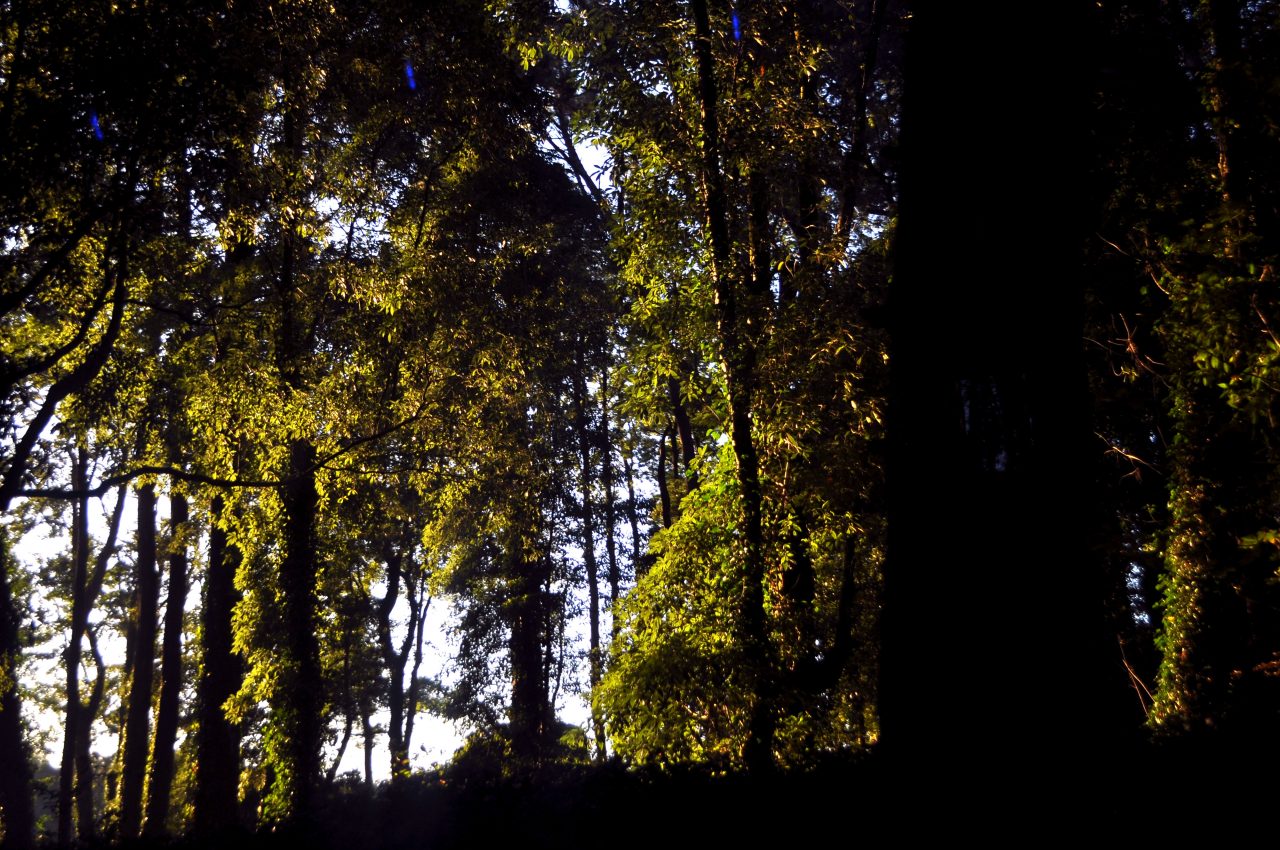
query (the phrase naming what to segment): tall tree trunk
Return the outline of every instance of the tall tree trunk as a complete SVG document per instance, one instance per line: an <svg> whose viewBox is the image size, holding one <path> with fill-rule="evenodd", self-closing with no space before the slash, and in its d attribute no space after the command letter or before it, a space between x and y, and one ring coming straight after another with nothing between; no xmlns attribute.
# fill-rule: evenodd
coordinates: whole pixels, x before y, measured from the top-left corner
<svg viewBox="0 0 1280 850"><path fill-rule="evenodd" d="M673 441L673 426L669 426L660 437L657 464L657 481L659 492L662 524L664 528L670 528L673 520L671 501L667 477L667 448L669 440Z"/></svg>
<svg viewBox="0 0 1280 850"><path fill-rule="evenodd" d="M598 571L595 548L594 509L591 492L594 480L591 456L591 436L586 413L586 387L584 374L585 366L580 362L574 381L575 421L581 462L580 475L583 561L588 587L589 645L588 670L592 699L592 724L595 737L597 758L603 760L606 756L606 740L603 719L593 706L601 677L601 663Z"/></svg>
<svg viewBox="0 0 1280 850"><path fill-rule="evenodd" d="M109 522L106 539L99 551L86 588L81 630L89 639L91 653L95 666L95 677L88 702L80 712L80 730L77 735L77 749L75 758L77 830L81 842L91 842L96 834L93 765L91 754L91 729L101 707L105 691L106 669L100 653L95 631L88 623L89 616L101 593L108 567L116 552L116 545L126 502L127 485L122 485L117 492L116 502Z"/></svg>
<svg viewBox="0 0 1280 850"><path fill-rule="evenodd" d="M514 525L507 532L506 552L510 590L508 612L510 627L509 658L512 678L510 712L511 742L516 758L526 765L536 762L541 756L547 730L549 685L548 672L545 666L544 639L550 637L547 627L548 604L544 578L545 570L542 557L531 556L525 546L525 531Z"/></svg>
<svg viewBox="0 0 1280 850"><path fill-rule="evenodd" d="M419 675L423 654L424 628L430 605L431 598L427 593L427 583L424 577L420 577L418 581L416 605L417 617L415 626L414 651L405 711L403 742L406 757L412 741L419 696Z"/></svg>
<svg viewBox="0 0 1280 850"><path fill-rule="evenodd" d="M1106 625L1102 569L1088 555L1082 493L1089 493L1087 400L1082 349L1083 294L1079 279L1081 163L1061 153L1083 151L1087 118L1082 60L1091 56L1081 19L1088 6L1018 6L1021 31L1052 36L1011 40L1002 26L1010 7L923 3L914 14L904 92L902 187L892 302L888 549L881 692L883 745L913 765L999 763L1009 776L1046 776L1041 767L1050 756L1075 764L1101 754L1106 730L1115 728L1124 692L1108 693L1109 669L1120 666ZM999 250L979 251L999 221ZM980 136L953 132L961 124L985 128ZM992 87L975 102L973 81ZM938 722L939 699L946 700L947 723ZM972 273L958 286L956 262Z"/></svg>
<svg viewBox="0 0 1280 850"><path fill-rule="evenodd" d="M169 573L164 630L161 653L161 680L147 791L144 833L148 838L167 835L175 762L175 753L183 675L182 647L188 579L189 505L185 494L174 491L175 481L171 479L169 538L166 550L169 566ZM187 438L182 429L181 396L176 387L170 389L167 401L167 446L170 460L176 467L181 464L181 447ZM180 233L189 240L193 229L193 176L185 152L175 177L182 202L179 213Z"/></svg>
<svg viewBox="0 0 1280 850"><path fill-rule="evenodd" d="M75 758L83 725L81 718L83 711L79 689L79 672L82 648L82 633L87 623L87 594L89 563L88 495L82 495L74 501L72 529L73 571L71 586L71 617L69 642L64 652L65 690L66 698L63 749L60 769L58 807L58 843L68 846L74 839ZM73 459L72 480L74 490L86 490L88 457L85 449L77 448Z"/></svg>
<svg viewBox="0 0 1280 850"><path fill-rule="evenodd" d="M166 835L174 770L174 751L179 721L179 702L182 685L182 639L188 576L187 538L189 531L189 510L187 500L183 494L173 493L170 497L169 579L163 639L160 696L157 714L147 798L145 834L155 836Z"/></svg>
<svg viewBox="0 0 1280 850"><path fill-rule="evenodd" d="M410 648L416 631L417 603L413 582L404 575L403 566L408 546L403 546L387 553L387 590L378 607L377 624L383 660L388 672L388 698L389 720L388 733L391 774L393 781L407 776L409 770L407 744L404 733L405 717L404 671L408 661ZM402 579L406 582L407 595L410 607L410 617L405 638L398 650L394 644L391 627L391 617L398 598Z"/></svg>
<svg viewBox="0 0 1280 850"><path fill-rule="evenodd" d="M371 792L373 788L373 753L375 746L375 731L371 720L373 711L369 699L361 700L360 711L362 728L364 781L366 789Z"/></svg>
<svg viewBox="0 0 1280 850"><path fill-rule="evenodd" d="M633 470L630 454L624 450L623 457L624 476L626 481L628 497L626 508L632 539L632 553L631 557L633 573L637 582L642 576L644 571L643 567L639 527L639 511L635 491Z"/></svg>
<svg viewBox="0 0 1280 850"><path fill-rule="evenodd" d="M289 803L289 820L304 832L314 825L317 783L322 775L321 754L322 733L321 713L323 700L315 617L315 588L316 580L315 523L318 498L314 471L315 449L308 440L295 440L291 447L287 483L284 490L285 528L285 554L281 564L282 600L287 659L276 704L272 707L286 736L287 773L277 781L284 781L283 796Z"/></svg>
<svg viewBox="0 0 1280 850"><path fill-rule="evenodd" d="M756 349L750 333L740 327L737 286L732 273L728 202L721 160L718 115L718 96L709 17L706 0L690 0L695 29L695 50L701 118L700 139L702 158L701 175L705 222L711 250L711 273L715 295L717 327L728 395L731 438L736 461L742 513L742 593L739 622L746 657L752 660L753 669L747 672L753 699L749 733L742 755L749 771L771 770L776 721L773 703L773 651L768 637L764 590L765 562L759 463L751 427L755 375Z"/></svg>
<svg viewBox="0 0 1280 850"><path fill-rule="evenodd" d="M555 704L562 684L565 664L565 631L567 594L552 592L552 572L548 548L544 549L538 560L541 575L540 588L542 619L542 675L539 683L541 700L539 726L542 736L540 747L547 742L547 733L553 728ZM557 607L551 604L553 600L559 603Z"/></svg>
<svg viewBox="0 0 1280 850"><path fill-rule="evenodd" d="M92 843L96 835L94 777L91 749L91 727L103 702L106 680L106 667L100 652L95 628L89 627L87 631L91 655L95 665L95 676L89 700L81 714L81 730L77 740L77 750L75 763L76 777L76 804L79 840L83 843Z"/></svg>
<svg viewBox="0 0 1280 850"><path fill-rule="evenodd" d="M1245 561L1239 545L1257 509L1251 482L1223 480L1223 471L1262 467L1250 446L1249 435L1232 426L1230 412L1222 409L1216 388L1203 387L1195 374L1174 376L1175 427L1178 438L1170 455L1170 540L1165 552L1166 579L1161 633L1163 654L1152 713L1162 731L1208 733L1229 725L1239 707L1233 697L1252 672L1246 665L1249 625L1241 581L1232 568ZM1190 374L1189 351L1181 351L1182 368Z"/></svg>
<svg viewBox="0 0 1280 850"><path fill-rule="evenodd" d="M322 707L323 700L315 616L315 590L317 575L315 527L318 498L315 467L315 448L309 439L298 437L290 442L286 478L282 491L284 553L280 568L282 618L285 632L282 672L271 710L286 743L282 755L285 769L277 774L276 781L283 784L272 793L283 815L303 840L314 826L317 783L321 780ZM276 282L281 314L277 352L278 367L286 385L294 392L304 392L307 386L299 367L307 348L305 322L300 301L298 266L304 237L288 224L283 239L280 271ZM282 124L282 142L291 157L300 163L305 153L303 95L293 89L292 67L286 67L283 86L288 96Z"/></svg>
<svg viewBox="0 0 1280 850"><path fill-rule="evenodd" d="M224 522L224 498L219 494L212 499L209 539L209 565L205 579L201 623L203 663L197 690L197 758L193 829L198 835L207 836L228 832L236 827L239 778L239 729L227 718L223 705L240 689L241 665L233 650L232 616L238 597L234 582L240 559L239 548L228 543Z"/></svg>
<svg viewBox="0 0 1280 850"><path fill-rule="evenodd" d="M137 497L138 519L134 602L132 616L134 632L127 714L121 747L123 753L120 804L120 836L124 841L137 837L141 826L144 783L146 774L153 686L159 588L157 565L156 526L156 498L154 485L146 484L139 489Z"/></svg>
<svg viewBox="0 0 1280 850"><path fill-rule="evenodd" d="M7 532L0 528L0 763L5 767L0 772L0 811L4 818L5 846L20 850L33 847L35 823L31 782L30 755L24 738L21 720L21 704L18 687L21 650L20 629L21 620L14 605L9 574L13 560L10 554Z"/></svg>
<svg viewBox="0 0 1280 850"><path fill-rule="evenodd" d="M1216 378L1207 381L1202 362L1205 348L1223 340L1232 349L1248 338L1274 338L1267 324L1280 307L1267 271L1257 274L1253 267L1275 264L1277 216L1274 168L1280 145L1259 126L1259 110L1250 84L1242 31L1243 4L1236 0L1205 0L1195 6L1200 44L1186 47L1204 54L1203 97L1215 135L1221 203L1213 216L1218 243L1213 246L1211 273L1191 273L1173 283L1165 330L1174 372L1167 384L1174 437L1170 451L1170 517L1160 641L1162 656L1152 716L1160 730L1228 735L1255 745L1264 736L1276 736L1274 718L1280 710L1280 690L1272 671L1278 657L1274 565L1242 542L1275 524L1275 457L1270 430L1225 399ZM1252 394L1274 396L1274 389L1263 382Z"/></svg>
<svg viewBox="0 0 1280 850"><path fill-rule="evenodd" d="M610 365L607 359L601 375L600 393L601 401L601 433L602 451L601 482L604 493L604 528L607 564L607 579L609 583L609 609L611 613L611 638L616 639L619 632L619 625L616 614L620 580L617 555L616 532L617 519L614 488L613 445L611 421L609 379Z"/></svg>

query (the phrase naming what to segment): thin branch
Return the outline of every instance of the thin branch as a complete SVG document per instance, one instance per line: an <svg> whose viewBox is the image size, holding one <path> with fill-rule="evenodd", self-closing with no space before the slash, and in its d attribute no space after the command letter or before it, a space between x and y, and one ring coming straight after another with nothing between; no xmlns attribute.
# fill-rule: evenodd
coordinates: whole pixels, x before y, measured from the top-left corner
<svg viewBox="0 0 1280 850"><path fill-rule="evenodd" d="M228 489L266 489L286 486L310 475L322 468L327 468L332 461L362 446L382 439L422 417L423 404L414 414L379 431L358 438L320 459L300 474L292 477L261 479L228 478L196 472L166 465L145 465L109 476L92 487L84 488L20 488L16 494L24 497L66 500L101 496L114 487L128 483L142 476L166 476L181 481Z"/></svg>
<svg viewBox="0 0 1280 850"><path fill-rule="evenodd" d="M115 295L111 317L102 337L82 362L50 387L40 408L31 421L15 448L0 486L0 512L7 511L14 495L19 493L31 452L62 400L72 393L81 391L103 368L113 348L121 329L127 292L125 260L121 258L115 266ZM102 495L104 490L93 495Z"/></svg>
<svg viewBox="0 0 1280 850"><path fill-rule="evenodd" d="M556 109L557 125L564 140L565 149L563 155L570 165L576 176L594 199L604 215L609 215L611 211L607 200L601 189L592 178L579 157L574 144L568 116L561 105L557 104Z"/></svg>
<svg viewBox="0 0 1280 850"><path fill-rule="evenodd" d="M68 355L84 341L101 312L112 289L110 276L107 276L102 287L95 297L94 303L87 313L73 337L62 346L43 356L32 358L30 361L5 368L0 378L0 384L7 388L29 376L48 369Z"/></svg>
<svg viewBox="0 0 1280 850"><path fill-rule="evenodd" d="M1149 716L1148 702L1154 702L1154 697L1125 657L1123 642L1120 642L1121 661L1128 675L1145 715Z"/></svg>
<svg viewBox="0 0 1280 850"><path fill-rule="evenodd" d="M18 490L18 495L30 498L42 498L63 500L102 496L110 489L147 475L168 476L176 480L224 488L271 488L284 486L295 479L231 479L212 476L164 465L145 465L107 477L94 486L82 489L70 488L31 488Z"/></svg>
<svg viewBox="0 0 1280 850"><path fill-rule="evenodd" d="M61 265L93 227L102 213L102 209L94 209L84 216L62 244L55 250L38 271L31 275L28 281L14 292L0 293L0 315L6 315L17 307L37 290L59 265Z"/></svg>

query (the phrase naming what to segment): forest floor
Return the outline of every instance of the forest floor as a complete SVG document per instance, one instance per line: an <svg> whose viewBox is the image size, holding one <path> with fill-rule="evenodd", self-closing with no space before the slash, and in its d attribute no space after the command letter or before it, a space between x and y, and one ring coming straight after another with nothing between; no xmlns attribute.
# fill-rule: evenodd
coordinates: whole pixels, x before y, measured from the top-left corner
<svg viewBox="0 0 1280 850"><path fill-rule="evenodd" d="M462 776L439 773L418 774L396 785L338 784L303 846L379 850L491 847L518 850L585 848L853 847L914 839L928 847L976 841L982 846L1091 846L1102 838L1182 846L1209 841L1218 846L1272 833L1280 802L1280 765L1273 747L1223 749L1143 746L1089 765L1033 758L1034 747L1026 748L1016 770L976 756L964 763L940 759L906 771L875 755L837 759L815 768L760 777L692 770L639 771L617 764L552 766L513 776ZM296 836L267 832L167 846L233 847L237 850L270 850L300 846Z"/></svg>

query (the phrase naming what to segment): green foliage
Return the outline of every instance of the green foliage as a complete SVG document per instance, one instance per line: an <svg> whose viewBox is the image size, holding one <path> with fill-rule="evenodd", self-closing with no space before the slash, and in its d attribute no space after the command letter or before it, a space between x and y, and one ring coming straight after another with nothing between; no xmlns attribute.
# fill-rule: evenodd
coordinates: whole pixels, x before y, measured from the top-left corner
<svg viewBox="0 0 1280 850"><path fill-rule="evenodd" d="M1270 432L1280 392L1276 363L1280 351L1267 318L1280 316L1254 264L1241 256L1257 256L1255 240L1238 237L1230 220L1220 223L1225 245L1207 224L1194 243L1169 250L1163 287L1170 303L1161 327L1173 371L1169 383L1170 416L1175 429L1170 452L1175 465L1170 480L1170 527L1165 549L1165 571L1160 580L1162 626L1157 644L1163 655L1152 719L1159 727L1183 729L1228 721L1240 708L1236 692L1264 671L1268 655L1232 636L1246 609L1265 611L1274 595L1280 562L1274 549L1257 547L1273 524L1274 509L1280 496ZM1254 468L1248 482L1230 483L1221 476L1231 468Z"/></svg>
<svg viewBox="0 0 1280 850"><path fill-rule="evenodd" d="M650 544L658 559L614 613L622 625L622 636L611 649L611 664L596 699L605 716L616 751L625 758L659 765L704 760L728 767L734 764L746 735L750 698L742 679L747 664L736 627L736 601L741 593L741 579L734 567L734 535L737 494L728 450L722 450L708 481L686 498L682 515L671 528L656 532Z"/></svg>
<svg viewBox="0 0 1280 850"><path fill-rule="evenodd" d="M1160 289L1169 301L1159 325L1169 362L1168 405L1172 425L1169 524L1160 589L1163 595L1158 643L1162 656L1152 720L1162 731L1248 725L1279 710L1266 677L1276 649L1265 636L1275 633L1274 611L1280 567L1274 548L1256 546L1272 526L1280 494L1273 429L1280 395L1280 341L1271 328L1280 313L1270 282L1277 261L1266 206L1250 207L1246 199L1235 194L1242 184L1233 169L1263 168L1244 156L1229 130L1219 129L1217 170L1212 184L1221 194L1215 205L1162 244ZM1207 76L1202 90L1210 101L1227 96L1224 76ZM1229 470L1250 470L1243 481L1231 481ZM1267 141L1254 140L1274 150L1277 140L1272 133ZM1232 89L1231 97L1244 96L1244 89Z"/></svg>
<svg viewBox="0 0 1280 850"><path fill-rule="evenodd" d="M618 755L632 761L666 767L701 762L720 770L741 769L753 698L749 683L752 669L763 662L745 652L740 621L741 573L738 569L738 497L732 451L725 444L701 466L702 484L685 498L679 520L654 535L651 546L657 560L616 610L622 633L611 649L611 666L596 696ZM788 544L796 516L776 513L770 516L769 586L770 628L780 649L775 676L781 687L777 758L786 765L810 764L821 754L865 745L876 738L873 642L862 643L851 661L842 658L830 672L821 672L824 657L835 659L851 636L839 634L841 597L846 580L858 582L858 636L874 634L880 553L869 541L856 557L865 561L854 575L847 574L844 553L846 534L874 541L868 529L847 530L839 516L821 517L823 525L812 525L802 545L814 571L815 593L807 604L797 605L787 587L797 553ZM815 644L821 648L816 659L807 649Z"/></svg>
<svg viewBox="0 0 1280 850"><path fill-rule="evenodd" d="M885 221L863 211L893 197L889 180L859 158L891 142L893 124L879 112L895 109L896 77L891 69L898 31L892 14L798 3L755 9L740 20L742 39L735 42L727 8L712 8L710 21L725 188L729 265L712 278L701 117L706 114L693 49L693 22L686 9L591 2L562 19L563 32L583 45L584 63L569 79L591 94L578 126L608 148L616 209L610 246L628 304L623 410L654 434L679 428L681 454L700 448L692 467L666 475L675 522L652 538L653 566L614 614L623 626L598 700L620 755L663 765L692 760L736 767L763 722L776 725L775 757L798 764L820 751L864 744L874 738L874 631L882 521L872 505L880 476L876 445L883 424L884 340L862 322L861 312L881 302L887 280L886 239L875 241ZM742 569L752 543L743 518L745 499L728 400L734 395L749 417L750 448L760 467L764 569L763 588L752 588ZM744 629L761 590L767 647L750 648ZM737 300L736 328L723 326L723 279Z"/></svg>
<svg viewBox="0 0 1280 850"><path fill-rule="evenodd" d="M68 446L91 452L97 492L122 483L188 493L196 510L190 546L217 521L239 557L233 645L246 674L223 710L244 733L241 796L269 824L288 822L322 776L298 754L303 731L318 754L351 722L390 708L397 696L386 646L407 647L404 596L424 588L450 606L456 657L416 706L466 723L472 734L442 781L481 784L551 764L581 766L591 758L587 732L553 717L557 695L575 688L572 636L583 612L585 507L599 520L609 485L616 534L633 512L638 553L614 539L622 586L594 705L622 762L674 774L691 763L718 774L746 768L753 739L777 767L804 768L877 741L888 370L884 316L895 235L903 5L895 2L707 3L711 78L701 77L693 5L593 0L568 4L287 0L170 8L144 4L0 4L0 339L0 467L8 532L66 531L66 487ZM1155 650L1132 675L1158 681L1151 721L1165 732L1276 718L1280 633L1280 479L1275 434L1280 388L1280 300L1275 291L1277 225L1275 3L1233 5L1243 27L1234 56L1209 8L1107 3L1097 10L1113 74L1097 81L1099 247L1090 248L1089 320L1095 429L1122 468L1099 507L1123 646L1151 644L1133 614L1161 595ZM43 641L62 638L69 560L18 566L1 539L4 583L24 628L0 650L0 694L14 688L35 619ZM128 633L130 552L110 563L100 611L102 637ZM190 823L198 729L188 724L170 826ZM104 719L113 735L127 677L111 670ZM716 174L705 157L708 109L719 117ZM1135 567L1142 573L1131 610L1118 588ZM606 158L594 174L574 154L589 144ZM727 234L717 257L709 229L718 215ZM192 670L207 636L188 630ZM621 499L623 461L639 494ZM660 475L669 510L647 494Z"/></svg>

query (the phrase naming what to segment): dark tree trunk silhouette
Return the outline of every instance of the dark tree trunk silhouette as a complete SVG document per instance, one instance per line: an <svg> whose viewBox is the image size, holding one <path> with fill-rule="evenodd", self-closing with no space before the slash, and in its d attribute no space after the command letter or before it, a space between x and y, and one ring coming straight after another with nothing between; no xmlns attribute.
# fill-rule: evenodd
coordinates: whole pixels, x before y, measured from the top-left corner
<svg viewBox="0 0 1280 850"><path fill-rule="evenodd" d="M388 697L389 721L388 732L391 774L395 778L407 773L407 753L403 740L403 675L408 653L395 647L391 630L391 615L399 595L401 580L401 565L406 555L401 549L390 553L387 559L387 590L377 610L378 628L383 660L388 672Z"/></svg>
<svg viewBox="0 0 1280 850"><path fill-rule="evenodd" d="M601 448L602 452L601 483L604 494L604 529L606 550L607 578L609 585L609 609L611 613L611 637L616 639L619 628L616 612L619 595L620 574L618 564L616 535L617 515L614 488L615 484L609 380L610 364L607 359L601 374L600 394L601 402Z"/></svg>
<svg viewBox="0 0 1280 850"><path fill-rule="evenodd" d="M669 528L673 520L672 506L667 476L667 457L668 443L674 441L673 432L673 426L669 426L660 437L659 444L659 450L656 468L661 511L661 519L664 528Z"/></svg>
<svg viewBox="0 0 1280 850"><path fill-rule="evenodd" d="M431 597L427 593L427 583L425 577L419 577L417 585L417 595L414 609L417 613L414 634L414 650L405 710L404 729L402 744L406 756L411 745L417 711L420 688L418 679L423 656L423 648L425 621L429 611Z"/></svg>
<svg viewBox="0 0 1280 850"><path fill-rule="evenodd" d="M187 544L189 509L186 497L177 493L170 495L169 579L162 647L160 696L157 713L147 794L145 835L160 836L166 834L174 770L175 747L179 721L179 702L182 685L182 642L188 575Z"/></svg>
<svg viewBox="0 0 1280 850"><path fill-rule="evenodd" d="M914 14L905 84L901 205L890 316L892 336L889 432L889 531L881 688L883 745L913 765L990 763L1027 771L1052 754L1077 764L1098 752L1115 703L1106 692L1106 671L1120 662L1106 633L1100 570L1090 561L1084 517L1089 441L1082 339L1083 295L1079 277L1083 132L1087 119L1083 62L1089 56L1081 8L1019 6L1020 29L1049 37L1010 40L1001 27L1009 8L925 3ZM985 128L980 136L953 132L960 124ZM972 86L980 79L987 91L975 101ZM939 700L946 703L946 722L938 722Z"/></svg>
<svg viewBox="0 0 1280 850"><path fill-rule="evenodd" d="M0 529L0 762L6 766L0 773L0 809L3 813L6 845L19 850L25 850L33 845L35 823L31 783L30 756L24 738L20 714L21 708L17 676L21 651L20 628L21 620L15 607L8 575L11 562L7 534Z"/></svg>
<svg viewBox="0 0 1280 850"><path fill-rule="evenodd" d="M314 824L317 784L322 774L321 757L322 728L321 721L322 696L318 644L315 628L315 589L316 577L315 522L318 497L314 471L315 449L308 440L296 440L291 447L287 483L284 489L285 525L284 533L285 553L281 566L283 620L289 661L279 704L272 707L287 732L286 756L291 772L280 781L286 782L285 795L292 803L290 819L305 832Z"/></svg>
<svg viewBox="0 0 1280 850"><path fill-rule="evenodd" d="M89 497L81 496L74 501L71 533L73 572L71 586L71 617L69 642L63 654L65 678L65 714L63 749L60 768L58 806L58 844L69 845L74 840L74 827L76 756L79 746L79 738L87 726L81 721L84 710L80 697L79 680L82 646L81 641L88 619L89 543L88 513ZM86 488L88 456L83 448L74 451L72 474L73 488L82 491Z"/></svg>
<svg viewBox="0 0 1280 850"><path fill-rule="evenodd" d="M632 538L632 549L631 558L634 577L637 582L642 576L644 571L640 540L640 533L639 508L635 492L635 486L633 469L630 454L624 450L623 455L623 468L627 487L628 499L626 505L626 510Z"/></svg>
<svg viewBox="0 0 1280 850"><path fill-rule="evenodd" d="M116 552L116 545L126 502L126 487L121 487L117 492L116 502L110 518L105 541L99 551L84 588L81 616L72 622L78 622L80 635L88 638L91 656L95 666L95 676L88 700L79 711L79 726L75 736L75 752L74 759L77 835L82 842L94 840L96 832L94 805L94 777L91 753L91 729L103 702L106 682L106 669L99 650L96 630L87 621L101 593L109 564Z"/></svg>
<svg viewBox="0 0 1280 850"><path fill-rule="evenodd" d="M129 649L131 673L127 704L127 713L121 747L122 754L119 828L121 837L126 840L137 837L141 826L144 785L150 734L150 714L153 687L159 589L156 536L156 498L154 484L144 484L137 493L138 520L134 602L132 614L133 636Z"/></svg>
<svg viewBox="0 0 1280 850"><path fill-rule="evenodd" d="M589 632L588 663L589 682L593 694L598 688L602 674L599 614L599 582L595 546L594 509L592 490L594 479L591 455L592 439L586 412L587 392L583 365L580 361L574 380L575 423L581 463L579 481L582 499L581 511L583 564L587 579ZM603 719L593 708L592 725L595 738L597 758L603 760L607 752Z"/></svg>
<svg viewBox="0 0 1280 850"><path fill-rule="evenodd" d="M506 552L510 588L508 605L510 626L509 657L512 678L510 712L511 743L516 757L527 763L535 762L542 754L548 729L550 672L545 662L550 656L543 643L550 638L546 584L547 567L542 556L532 555L525 549L523 528L508 529Z"/></svg>
<svg viewBox="0 0 1280 850"><path fill-rule="evenodd" d="M96 832L94 809L94 779L91 752L91 727L102 705L106 682L106 669L98 647L96 632L88 623L88 617L101 593L109 564L116 551L116 545L125 507L127 489L123 486L118 490L105 541L99 551L85 590L80 630L89 640L91 656L95 666L95 676L88 701L80 711L79 728L76 734L75 775L77 833L82 842L94 840Z"/></svg>
<svg viewBox="0 0 1280 850"><path fill-rule="evenodd" d="M91 727L103 702L106 680L106 668L99 649L96 630L91 627L86 630L91 655L95 665L95 676L88 701L85 705L80 717L81 727L77 736L77 751L75 756L77 833L82 844L92 842L96 836L94 789L94 774L91 753Z"/></svg>
<svg viewBox="0 0 1280 850"><path fill-rule="evenodd" d="M412 714L417 693L412 680L406 697L404 675L412 650L415 661L411 676L415 678L421 650L416 649L424 614L422 588L426 578L414 574L415 566L412 562L412 541L404 538L397 547L387 553L387 590L376 611L378 634L384 664L388 672L387 689L389 717L388 733L392 781L406 777L409 773L409 747L412 724ZM405 635L397 649L392 635L391 616L398 599L403 582L409 614ZM404 569L405 560L409 560L409 572Z"/></svg>
<svg viewBox="0 0 1280 850"><path fill-rule="evenodd" d="M365 787L368 791L372 791L373 785L373 752L375 745L375 731L372 721L373 707L368 699L361 701L360 711L363 745L363 774Z"/></svg>
<svg viewBox="0 0 1280 850"><path fill-rule="evenodd" d="M223 705L240 689L242 664L233 651L232 613L239 596L233 584L240 560L240 549L228 544L227 533L223 527L225 506L223 496L217 495L212 498L209 540L209 566L204 582L204 600L201 616L203 662L197 692L197 761L194 801L194 832L206 836L224 834L237 826L240 733L237 726L227 718Z"/></svg>

